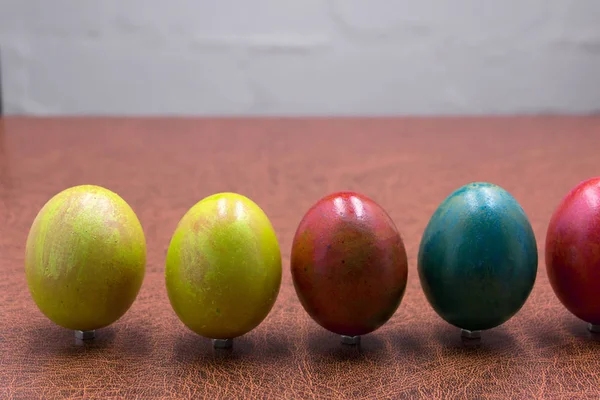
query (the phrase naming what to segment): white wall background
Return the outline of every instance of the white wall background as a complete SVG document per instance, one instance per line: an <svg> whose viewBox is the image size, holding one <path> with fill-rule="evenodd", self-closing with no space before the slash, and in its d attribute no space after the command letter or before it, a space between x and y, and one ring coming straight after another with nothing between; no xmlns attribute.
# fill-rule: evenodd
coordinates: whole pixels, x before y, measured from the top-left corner
<svg viewBox="0 0 600 400"><path fill-rule="evenodd" d="M0 41L6 112L11 114L222 115L342 115L534 113L587 113L600 111L600 0L160 0L0 0Z"/></svg>

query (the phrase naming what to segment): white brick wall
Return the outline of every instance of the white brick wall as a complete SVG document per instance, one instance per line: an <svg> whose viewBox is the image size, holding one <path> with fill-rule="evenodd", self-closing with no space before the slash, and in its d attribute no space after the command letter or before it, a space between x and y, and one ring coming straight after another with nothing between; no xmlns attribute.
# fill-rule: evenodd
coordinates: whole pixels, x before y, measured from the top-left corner
<svg viewBox="0 0 600 400"><path fill-rule="evenodd" d="M324 115L535 113L585 113L600 111L600 0L167 0L0 0L0 40L6 111L13 114L67 114Z"/></svg>

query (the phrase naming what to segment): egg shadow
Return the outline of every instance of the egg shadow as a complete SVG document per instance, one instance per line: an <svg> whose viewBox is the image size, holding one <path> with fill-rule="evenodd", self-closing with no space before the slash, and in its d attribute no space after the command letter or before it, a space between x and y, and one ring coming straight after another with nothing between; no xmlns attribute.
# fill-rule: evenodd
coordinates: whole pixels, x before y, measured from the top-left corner
<svg viewBox="0 0 600 400"><path fill-rule="evenodd" d="M573 316L570 316L563 319L550 321L541 324L536 327L534 335L538 347L543 348L573 349L573 346L594 347L600 345L600 333L590 332L587 323Z"/></svg>
<svg viewBox="0 0 600 400"><path fill-rule="evenodd" d="M430 353L431 348L423 343L425 339L423 333L413 329L405 328L407 329L394 329L385 336L389 338L391 346L394 352L396 357L404 359L417 359L427 357Z"/></svg>
<svg viewBox="0 0 600 400"><path fill-rule="evenodd" d="M578 319L574 318L569 318L564 324L566 331L573 337L580 340L582 342L588 342L594 346L600 344L600 332L591 332L588 328L588 323Z"/></svg>
<svg viewBox="0 0 600 400"><path fill-rule="evenodd" d="M111 347L125 355L137 357L148 357L153 347L151 333L142 326L136 327L129 325L120 329L110 327L100 330L97 335L100 340L98 345L91 343L87 345L98 346L99 349Z"/></svg>
<svg viewBox="0 0 600 400"><path fill-rule="evenodd" d="M40 387L50 387L60 381L61 387L66 387L74 391L96 381L108 373L112 373L126 379L132 376L139 376L141 366L147 364L145 359L152 358L150 337L146 334L132 329L131 325L118 325L97 329L95 339L83 340L76 339L73 331L56 326L41 326L30 330L31 339L28 346L23 346L23 352L21 358L22 365L27 365L32 369L22 378Z"/></svg>
<svg viewBox="0 0 600 400"><path fill-rule="evenodd" d="M384 358L387 355L385 343L375 332L361 336L359 344L353 345L343 344L340 335L331 332L319 327L315 327L309 330L307 343L309 358L315 363L338 363L342 361L354 363L360 363L371 362L375 360Z"/></svg>
<svg viewBox="0 0 600 400"><path fill-rule="evenodd" d="M29 332L32 338L28 350L41 354L45 353L51 356L59 356L71 357L75 355L81 355L94 358L99 353L113 353L119 356L128 356L133 355L139 357L147 356L150 349L150 338L142 329L120 328L112 326L96 330L94 338L86 340L76 339L74 331L53 325L36 328Z"/></svg>
<svg viewBox="0 0 600 400"><path fill-rule="evenodd" d="M29 350L38 354L48 353L51 355L69 355L88 352L90 350L93 352L111 347L115 337L115 331L110 327L96 331L96 335L94 339L88 340L81 340L76 338L73 330L66 329L52 324L47 325L34 328L27 333L31 339L29 342Z"/></svg>
<svg viewBox="0 0 600 400"><path fill-rule="evenodd" d="M228 348L215 348L211 340L191 332L186 332L176 340L173 350L173 358L176 362L184 364L194 364L227 366L228 364L238 369L237 363L242 362L259 362L266 363L286 357L291 356L291 347L289 343L279 335L271 334L264 335L250 333L233 339L232 347Z"/></svg>
<svg viewBox="0 0 600 400"><path fill-rule="evenodd" d="M438 341L446 350L448 356L470 354L476 354L479 356L488 356L492 357L504 354L518 353L520 349L519 344L509 332L502 325L498 327L487 330L481 331L481 337L477 339L464 338L461 334L461 329L445 323L437 323L434 328L434 336Z"/></svg>
<svg viewBox="0 0 600 400"><path fill-rule="evenodd" d="M560 325L554 323L551 329L542 330L538 335L538 339L541 345L552 340L555 348L558 346L559 350L571 354L576 348L580 349L575 351L585 351L589 349L597 351L600 344L600 333L596 332L591 332L588 328L588 323L575 317L570 317L563 320Z"/></svg>

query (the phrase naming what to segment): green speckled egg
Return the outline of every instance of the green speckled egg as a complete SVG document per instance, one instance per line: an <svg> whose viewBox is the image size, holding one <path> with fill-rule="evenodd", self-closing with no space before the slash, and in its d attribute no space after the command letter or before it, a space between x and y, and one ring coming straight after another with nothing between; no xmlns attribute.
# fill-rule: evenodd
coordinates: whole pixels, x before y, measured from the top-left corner
<svg viewBox="0 0 600 400"><path fill-rule="evenodd" d="M145 277L146 247L144 234L137 216L123 199L111 191L97 186L85 185L69 188L59 193L46 203L36 217L30 229L26 244L25 267L29 290L38 308L53 322L68 329L87 331L106 327L122 317L135 300Z"/></svg>
<svg viewBox="0 0 600 400"><path fill-rule="evenodd" d="M262 209L247 197L233 193L220 193L205 198L192 207L180 221L171 240L167 255L165 276L168 294L172 307L182 322L193 331L202 336L214 339L231 339L249 332L259 325L269 313L276 300L280 288L282 272L280 248L273 227Z"/></svg>

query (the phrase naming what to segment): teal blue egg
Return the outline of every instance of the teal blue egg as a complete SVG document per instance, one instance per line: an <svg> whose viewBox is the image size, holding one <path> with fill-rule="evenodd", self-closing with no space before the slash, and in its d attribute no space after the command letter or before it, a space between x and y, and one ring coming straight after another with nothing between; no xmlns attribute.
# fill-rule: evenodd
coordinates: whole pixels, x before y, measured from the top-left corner
<svg viewBox="0 0 600 400"><path fill-rule="evenodd" d="M485 330L501 325L512 317L521 309L531 292L535 282L538 264L538 255L536 241L531 225L523 209L513 196L499 186L489 183L478 182L463 186L448 196L435 211L426 228L421 241L418 256L418 272L422 288L428 301L439 316L449 323L459 328L471 331Z"/></svg>

